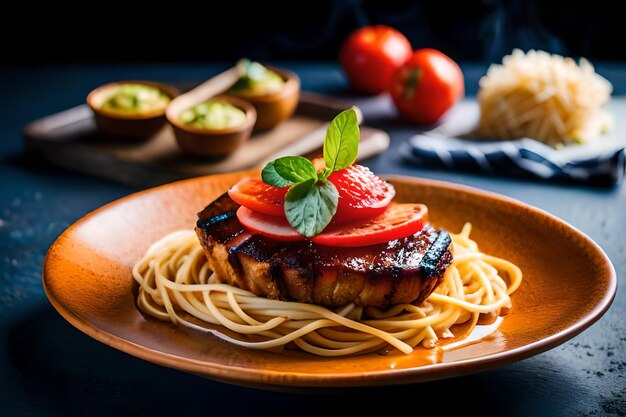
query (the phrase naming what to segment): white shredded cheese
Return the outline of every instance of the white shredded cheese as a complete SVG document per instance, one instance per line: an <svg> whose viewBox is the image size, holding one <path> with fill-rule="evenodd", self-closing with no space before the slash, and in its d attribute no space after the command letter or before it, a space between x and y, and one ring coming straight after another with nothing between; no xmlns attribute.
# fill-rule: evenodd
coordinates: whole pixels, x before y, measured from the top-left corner
<svg viewBox="0 0 626 417"><path fill-rule="evenodd" d="M491 65L487 73L479 82L478 99L481 111L479 133L486 137L506 140L527 137L541 141L555 147L570 143L582 143L592 140L612 127L612 117L603 108L609 101L612 90L612 86L607 80L596 73L591 63L582 57L578 65L572 58L548 54L547 52L530 50L527 54L517 48L511 54L504 57L501 65L497 64Z"/></svg>

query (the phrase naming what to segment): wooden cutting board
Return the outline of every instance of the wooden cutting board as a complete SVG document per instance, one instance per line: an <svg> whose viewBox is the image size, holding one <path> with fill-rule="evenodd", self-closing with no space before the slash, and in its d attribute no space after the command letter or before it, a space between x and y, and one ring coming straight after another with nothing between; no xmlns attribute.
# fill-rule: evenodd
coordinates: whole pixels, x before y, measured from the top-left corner
<svg viewBox="0 0 626 417"><path fill-rule="evenodd" d="M143 142L122 142L102 136L96 128L92 112L85 104L35 121L24 128L24 148L27 155L70 170L106 178L136 187L148 187L186 178L218 173L231 172L258 167L279 156L292 155L314 156L320 154L329 121L340 112L352 106L344 102L328 97L310 93L302 93L298 107L293 117L270 131L255 133L248 142L228 157L218 160L195 159L182 153L176 144L171 127L167 125L154 136ZM362 160L384 151L389 145L389 136L382 130L361 126L361 141L358 159Z"/></svg>

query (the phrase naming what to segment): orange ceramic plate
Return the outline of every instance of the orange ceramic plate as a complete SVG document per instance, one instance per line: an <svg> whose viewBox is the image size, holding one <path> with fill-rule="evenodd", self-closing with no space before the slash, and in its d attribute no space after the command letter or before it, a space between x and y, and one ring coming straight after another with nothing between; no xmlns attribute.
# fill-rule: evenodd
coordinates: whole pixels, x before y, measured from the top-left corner
<svg viewBox="0 0 626 417"><path fill-rule="evenodd" d="M117 349L158 364L241 385L273 389L305 387L372 386L435 380L483 370L525 358L552 348L576 335L600 318L610 305L616 290L615 272L608 258L591 239L562 221L544 212L508 198L453 184L406 178L391 178L397 190L396 201L425 203L429 206L430 220L434 225L457 232L467 220L473 224L472 236L485 252L506 258L520 266L524 274L523 284L512 297L513 309L495 333L477 342L446 352L418 349L411 355L394 354L385 356L373 354L344 358L322 358L301 352L289 351L281 354L236 347L211 336L144 316L134 304L136 285L131 276L131 267L152 243L169 232L194 226L197 212L246 174L238 173L199 178L175 183L131 195L89 214L65 231L50 249L45 261L43 284L49 300L65 319L90 336Z"/></svg>

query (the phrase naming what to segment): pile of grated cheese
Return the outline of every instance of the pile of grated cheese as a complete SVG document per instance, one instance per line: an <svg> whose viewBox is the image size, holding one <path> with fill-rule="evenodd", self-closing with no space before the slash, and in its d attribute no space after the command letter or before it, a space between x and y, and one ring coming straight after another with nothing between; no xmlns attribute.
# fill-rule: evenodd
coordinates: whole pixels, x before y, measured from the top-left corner
<svg viewBox="0 0 626 417"><path fill-rule="evenodd" d="M612 90L612 86L607 80L596 73L591 63L582 57L578 65L573 59L532 50L526 53L516 48L510 55L504 57L502 65L491 65L486 75L480 78L478 100L481 112L479 134L486 137L507 140L527 137L535 139L554 147L559 147L565 144L584 143L594 139L612 127L612 116L603 108L609 101Z"/></svg>

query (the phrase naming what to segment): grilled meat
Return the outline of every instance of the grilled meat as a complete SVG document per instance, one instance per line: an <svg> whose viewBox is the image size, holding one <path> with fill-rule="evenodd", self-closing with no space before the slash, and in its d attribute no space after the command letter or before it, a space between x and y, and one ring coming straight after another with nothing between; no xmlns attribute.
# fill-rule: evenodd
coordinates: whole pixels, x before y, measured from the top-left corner
<svg viewBox="0 0 626 417"><path fill-rule="evenodd" d="M385 307L402 303L421 303L428 297L441 281L445 270L453 260L449 248L451 240L447 232L435 230L428 225L414 235L384 244L353 248L338 248L315 245L308 241L285 243L247 231L238 220L235 213L239 206L225 193L199 213L196 232L212 269L223 281L267 298L302 302L328 306L341 306L352 302L362 306Z"/></svg>

